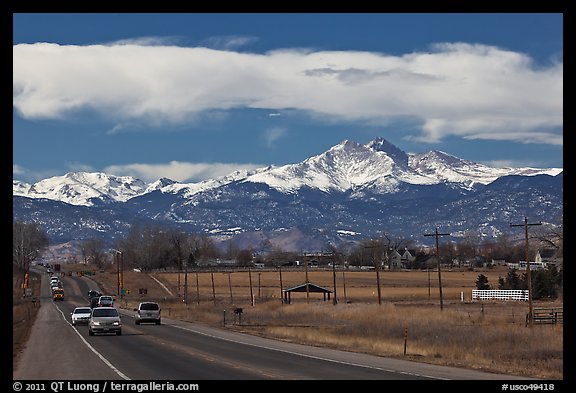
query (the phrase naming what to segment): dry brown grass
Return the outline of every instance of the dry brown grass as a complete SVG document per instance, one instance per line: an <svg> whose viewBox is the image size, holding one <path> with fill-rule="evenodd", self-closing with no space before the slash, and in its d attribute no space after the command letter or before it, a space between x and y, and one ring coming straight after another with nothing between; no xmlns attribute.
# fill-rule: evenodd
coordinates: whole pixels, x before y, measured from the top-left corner
<svg viewBox="0 0 576 393"><path fill-rule="evenodd" d="M23 298L23 288L22 290L23 273L14 271L13 274L13 360L13 369L17 367L18 358L28 339L39 308L39 301L32 297ZM32 293L36 295L40 293L40 276L36 274L31 273L29 283L32 288Z"/></svg>
<svg viewBox="0 0 576 393"><path fill-rule="evenodd" d="M444 310L440 310L437 272L430 273L430 296L427 272L380 272L382 304L378 304L375 272L337 272L337 293L339 302L335 307L331 301L323 301L322 294L292 294L292 305L281 304L279 271L252 270L250 274L246 271L209 271L188 273L188 304L183 304L185 274L181 273L154 273L150 275L128 271L124 273L125 287L132 291L119 302L123 307L131 308L142 299L162 302L165 317L223 326L226 315L226 328L289 341L414 360L444 365L451 365L549 379L563 379L563 325L552 325L525 327L525 318L528 308L526 302L471 302L471 292L480 273L486 275L493 286L506 272L502 270L442 272ZM117 273L113 271L99 274L93 277L107 293L115 294L117 289ZM332 289L334 274L330 271L308 271L309 282ZM282 285L284 289L305 282L305 272L282 270ZM560 302L534 302L534 306L563 306ZM408 332L407 355L403 354L405 328ZM236 307L244 308L241 319L231 311ZM138 295L138 288L147 288L147 295ZM151 276L159 280L165 287L157 283Z"/></svg>

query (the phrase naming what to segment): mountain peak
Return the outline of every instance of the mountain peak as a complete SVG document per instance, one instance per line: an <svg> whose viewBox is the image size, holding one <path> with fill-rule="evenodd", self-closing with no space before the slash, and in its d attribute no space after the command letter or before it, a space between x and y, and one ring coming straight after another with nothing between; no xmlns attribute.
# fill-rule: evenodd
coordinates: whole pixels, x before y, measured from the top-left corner
<svg viewBox="0 0 576 393"><path fill-rule="evenodd" d="M365 145L368 148L375 151L384 152L393 159L396 164L407 165L409 158L407 154L396 146L380 136L372 141Z"/></svg>
<svg viewBox="0 0 576 393"><path fill-rule="evenodd" d="M97 199L104 202L117 201L125 201L143 192L146 184L142 181L129 176L118 176L97 172L93 173L87 172L69 172L64 175L48 178L40 181L30 186L25 196L32 198L40 198L58 200L75 205L92 206Z"/></svg>

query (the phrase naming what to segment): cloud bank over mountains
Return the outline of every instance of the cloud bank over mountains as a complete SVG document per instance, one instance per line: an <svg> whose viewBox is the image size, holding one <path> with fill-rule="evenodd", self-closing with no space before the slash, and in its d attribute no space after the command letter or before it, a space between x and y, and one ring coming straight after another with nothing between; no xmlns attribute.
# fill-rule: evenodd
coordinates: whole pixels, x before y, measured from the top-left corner
<svg viewBox="0 0 576 393"><path fill-rule="evenodd" d="M185 47L153 42L146 44L135 41L105 45L61 45L53 43L18 44L13 46L13 105L21 117L28 119L65 119L82 111L93 112L113 123L144 122L159 126L192 121L206 112L238 109L297 110L328 121L353 121L384 126L396 121L408 121L418 125L422 133L411 138L435 143L451 135L471 139L505 140L563 145L563 59L537 66L528 55L491 46L463 43L442 43L434 45L427 51L409 53L399 56L373 52L281 49L263 53L241 52L228 48Z"/></svg>

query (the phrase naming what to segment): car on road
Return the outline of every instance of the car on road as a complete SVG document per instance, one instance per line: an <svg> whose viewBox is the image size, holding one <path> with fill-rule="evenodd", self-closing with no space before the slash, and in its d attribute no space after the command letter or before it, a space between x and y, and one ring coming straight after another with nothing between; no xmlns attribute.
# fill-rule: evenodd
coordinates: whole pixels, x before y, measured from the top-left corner
<svg viewBox="0 0 576 393"><path fill-rule="evenodd" d="M135 324L138 325L143 322L152 322L158 325L162 324L161 323L161 309L158 303L152 302L140 302L137 308L133 308L136 312L135 317Z"/></svg>
<svg viewBox="0 0 576 393"><path fill-rule="evenodd" d="M114 333L117 335L122 335L122 327L120 315L117 309L113 307L96 307L91 310L91 315L88 323L89 331L89 335L93 336L97 333Z"/></svg>
<svg viewBox="0 0 576 393"><path fill-rule="evenodd" d="M91 311L92 311L90 307L76 307L71 314L72 325L75 326L79 324L87 325L89 321L91 315Z"/></svg>
<svg viewBox="0 0 576 393"><path fill-rule="evenodd" d="M98 297L98 302L97 307L113 307L114 303L114 298L111 296L105 295Z"/></svg>

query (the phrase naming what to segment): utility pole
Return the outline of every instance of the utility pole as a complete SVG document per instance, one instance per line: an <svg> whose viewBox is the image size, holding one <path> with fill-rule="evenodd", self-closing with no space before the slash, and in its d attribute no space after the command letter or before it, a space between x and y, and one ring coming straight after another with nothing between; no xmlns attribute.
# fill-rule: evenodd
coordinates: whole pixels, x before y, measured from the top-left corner
<svg viewBox="0 0 576 393"><path fill-rule="evenodd" d="M198 306L200 303L199 284L199 277L197 268L195 269L196 281L196 286L197 302Z"/></svg>
<svg viewBox="0 0 576 393"><path fill-rule="evenodd" d="M428 297L431 297L431 288L430 271L430 267L428 262L426 262L427 269L428 287Z"/></svg>
<svg viewBox="0 0 576 393"><path fill-rule="evenodd" d="M365 246L364 248L373 250L372 251L372 261L375 267L376 273L377 283L378 303L380 306L381 304L381 298L380 277L380 262L376 263L374 255L374 249L378 247L374 244L370 246Z"/></svg>
<svg viewBox="0 0 576 393"><path fill-rule="evenodd" d="M281 265L277 267L279 267L279 278L280 284L281 300L281 304L284 304L284 296L283 287L282 274Z"/></svg>
<svg viewBox="0 0 576 393"><path fill-rule="evenodd" d="M344 296L344 300L346 304L347 302L346 288L345 279L345 273L343 269L342 274L343 288Z"/></svg>
<svg viewBox="0 0 576 393"><path fill-rule="evenodd" d="M250 292L250 296L251 306L254 306L254 298L253 294L252 279L251 270L252 269L248 268L249 278Z"/></svg>
<svg viewBox="0 0 576 393"><path fill-rule="evenodd" d="M448 236L451 234L449 233L438 233L438 229L436 226L435 231L435 233L431 234L424 234L424 236L435 236L436 246L437 268L438 268L439 290L440 307L442 311L443 309L443 297L442 290L441 271L441 267L439 253L439 248L438 237L441 236Z"/></svg>
<svg viewBox="0 0 576 393"><path fill-rule="evenodd" d="M184 302L187 306L188 302L188 261L184 261L184 271L185 269L184 276Z"/></svg>
<svg viewBox="0 0 576 393"><path fill-rule="evenodd" d="M122 299L123 279L123 253L120 251L115 249L111 249L111 251L115 252L115 254L114 258L116 259L117 271L117 295L121 297Z"/></svg>
<svg viewBox="0 0 576 393"><path fill-rule="evenodd" d="M306 289L306 293L307 303L309 303L309 288L308 269L308 261L306 258L306 256L304 252L303 256L305 267L305 275Z"/></svg>
<svg viewBox="0 0 576 393"><path fill-rule="evenodd" d="M332 263L333 271L333 280L334 292L333 301L333 305L337 305L337 301L336 286L336 275L335 266L335 262L333 259Z"/></svg>
<svg viewBox="0 0 576 393"><path fill-rule="evenodd" d="M215 291L214 278L213 271L211 271L211 278L212 286L213 300L215 306L216 304L216 298Z"/></svg>
<svg viewBox="0 0 576 393"><path fill-rule="evenodd" d="M525 233L525 249L526 271L528 294L529 308L528 323L531 328L533 325L533 313L532 294L531 275L531 271L529 257L528 229L529 226L543 225L541 222L535 223L528 223L527 217L524 217L524 224L510 224L511 227L516 227L523 226Z"/></svg>
<svg viewBox="0 0 576 393"><path fill-rule="evenodd" d="M187 306L188 303L188 267L189 263L191 265L195 263L195 258L193 254L194 253L190 253L187 260L184 263L185 272L183 273L185 274L184 279L184 301Z"/></svg>
<svg viewBox="0 0 576 393"><path fill-rule="evenodd" d="M260 302L261 299L261 277L262 273L259 272L258 275L258 296Z"/></svg>

